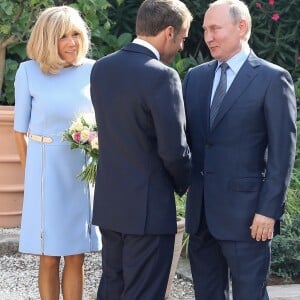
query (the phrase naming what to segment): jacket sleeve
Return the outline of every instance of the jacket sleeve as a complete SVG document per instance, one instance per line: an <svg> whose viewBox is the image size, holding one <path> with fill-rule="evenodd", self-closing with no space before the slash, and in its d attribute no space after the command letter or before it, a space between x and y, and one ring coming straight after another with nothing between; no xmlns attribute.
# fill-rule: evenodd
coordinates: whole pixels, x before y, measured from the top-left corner
<svg viewBox="0 0 300 300"><path fill-rule="evenodd" d="M296 102L292 79L290 75L287 71L282 69L274 71L274 75L266 92L265 99L264 108L268 141L266 175L262 188L258 202L257 213L279 220L282 216L284 211L285 199L294 163L296 147L296 119L297 115Z"/></svg>
<svg viewBox="0 0 300 300"><path fill-rule="evenodd" d="M172 179L173 185L176 193L183 195L186 191L189 184L191 164L191 157L189 148L186 141L185 130L186 123L182 92L181 82L178 73L170 68L166 68L165 71L161 72L154 89L149 98L148 104L150 108L155 128L157 138L158 150L159 155L163 162L164 166Z"/></svg>

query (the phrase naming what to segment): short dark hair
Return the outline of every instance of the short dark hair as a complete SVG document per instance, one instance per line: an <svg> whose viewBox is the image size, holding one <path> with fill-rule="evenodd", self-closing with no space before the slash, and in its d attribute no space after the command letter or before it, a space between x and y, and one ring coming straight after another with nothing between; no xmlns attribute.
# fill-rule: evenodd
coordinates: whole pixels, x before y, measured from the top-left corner
<svg viewBox="0 0 300 300"><path fill-rule="evenodd" d="M170 26L174 27L175 34L179 32L185 22L188 24L192 21L192 16L190 12L184 3L178 0L145 0L141 5L138 10L136 21L136 34L146 36L155 36L167 27Z"/></svg>

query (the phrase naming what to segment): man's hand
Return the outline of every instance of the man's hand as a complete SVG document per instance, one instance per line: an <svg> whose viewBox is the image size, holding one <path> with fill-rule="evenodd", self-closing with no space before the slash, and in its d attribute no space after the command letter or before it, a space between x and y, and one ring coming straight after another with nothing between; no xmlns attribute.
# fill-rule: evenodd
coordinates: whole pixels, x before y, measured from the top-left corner
<svg viewBox="0 0 300 300"><path fill-rule="evenodd" d="M268 239L272 239L273 237L274 228L275 220L271 218L264 216L260 214L255 214L252 225L250 227L251 231L251 235L253 239L256 239L256 241L265 241Z"/></svg>

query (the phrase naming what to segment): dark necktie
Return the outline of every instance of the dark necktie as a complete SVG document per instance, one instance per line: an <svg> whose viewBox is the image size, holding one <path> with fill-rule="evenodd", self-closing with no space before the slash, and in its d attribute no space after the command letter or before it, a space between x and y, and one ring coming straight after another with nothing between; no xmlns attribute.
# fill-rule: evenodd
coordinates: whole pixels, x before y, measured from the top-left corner
<svg viewBox="0 0 300 300"><path fill-rule="evenodd" d="M226 93L227 83L227 76L226 72L229 67L227 64L228 63L223 63L220 65L221 71L221 75L220 80L216 89L211 106L210 113L210 129L212 126L219 109L221 105L221 103Z"/></svg>

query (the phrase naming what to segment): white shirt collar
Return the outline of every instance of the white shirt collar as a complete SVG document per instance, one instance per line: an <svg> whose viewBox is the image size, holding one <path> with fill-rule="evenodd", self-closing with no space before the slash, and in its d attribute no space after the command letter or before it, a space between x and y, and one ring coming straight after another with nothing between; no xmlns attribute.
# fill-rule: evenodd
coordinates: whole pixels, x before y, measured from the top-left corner
<svg viewBox="0 0 300 300"><path fill-rule="evenodd" d="M250 53L250 47L244 47L244 49L240 50L237 54L232 57L227 61L226 62L235 75L236 74L237 74L241 67L247 59ZM216 68L216 72L217 71L222 62L218 61L218 67Z"/></svg>
<svg viewBox="0 0 300 300"><path fill-rule="evenodd" d="M232 57L227 61L225 62L227 63L229 67L227 70L227 92L234 80L238 72L247 59L251 51L249 47L247 46L242 49L242 50ZM220 65L223 63L220 61L218 61L218 65L215 71L215 76L214 78L212 92L211 101L212 103L213 97L220 79L221 74Z"/></svg>
<svg viewBox="0 0 300 300"><path fill-rule="evenodd" d="M160 60L160 55L158 51L153 45L148 42L144 40L139 38L135 38L132 42L138 44L147 48L154 53L158 60Z"/></svg>

